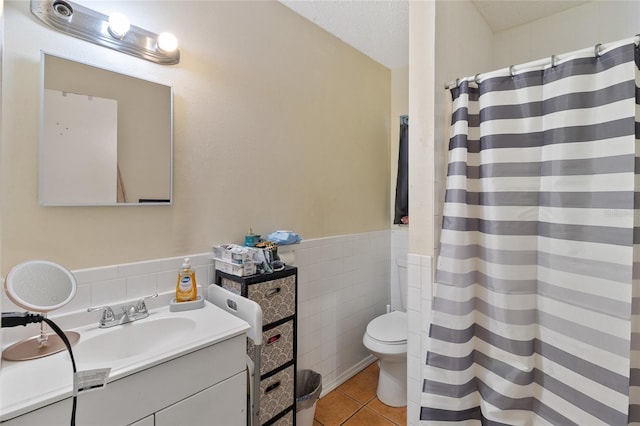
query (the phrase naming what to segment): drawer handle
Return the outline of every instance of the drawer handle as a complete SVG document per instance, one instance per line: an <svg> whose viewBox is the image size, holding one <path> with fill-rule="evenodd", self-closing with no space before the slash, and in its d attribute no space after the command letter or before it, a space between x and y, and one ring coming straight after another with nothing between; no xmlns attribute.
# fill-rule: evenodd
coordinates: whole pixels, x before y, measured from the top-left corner
<svg viewBox="0 0 640 426"><path fill-rule="evenodd" d="M280 293L281 291L281 287L275 287L277 288L273 288L266 291L265 296L268 297L272 297Z"/></svg>
<svg viewBox="0 0 640 426"><path fill-rule="evenodd" d="M265 390L265 394L267 394L273 391L279 387L280 385L280 381L278 381L268 386Z"/></svg>
<svg viewBox="0 0 640 426"><path fill-rule="evenodd" d="M275 343L279 341L281 337L281 334L277 334L267 339L267 345L270 345Z"/></svg>

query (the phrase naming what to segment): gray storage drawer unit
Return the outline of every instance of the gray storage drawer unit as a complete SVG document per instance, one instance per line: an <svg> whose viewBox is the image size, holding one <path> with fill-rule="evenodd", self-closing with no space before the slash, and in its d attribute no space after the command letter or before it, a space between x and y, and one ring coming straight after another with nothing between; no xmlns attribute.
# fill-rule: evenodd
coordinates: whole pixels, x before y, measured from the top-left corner
<svg viewBox="0 0 640 426"><path fill-rule="evenodd" d="M260 352L260 370L259 374L261 394L260 399L259 418L260 426L285 425L295 425L295 400L297 329L297 267L286 266L284 270L271 273L240 277L216 270L215 284L258 303L262 307L263 317L263 342ZM247 339L247 353L253 360L254 350L252 342Z"/></svg>

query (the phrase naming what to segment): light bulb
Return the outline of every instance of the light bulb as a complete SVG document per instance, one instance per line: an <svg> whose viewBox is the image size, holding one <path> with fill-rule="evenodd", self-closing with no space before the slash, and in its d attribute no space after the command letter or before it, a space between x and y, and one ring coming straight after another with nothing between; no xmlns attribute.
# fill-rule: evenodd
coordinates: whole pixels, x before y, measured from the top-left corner
<svg viewBox="0 0 640 426"><path fill-rule="evenodd" d="M176 50L178 46L177 38L172 34L167 32L162 32L164 33L159 34L157 42L159 49L165 52L172 52Z"/></svg>
<svg viewBox="0 0 640 426"><path fill-rule="evenodd" d="M120 13L114 13L109 16L109 30L112 35L117 38L122 39L129 30L130 28L130 22L126 16Z"/></svg>

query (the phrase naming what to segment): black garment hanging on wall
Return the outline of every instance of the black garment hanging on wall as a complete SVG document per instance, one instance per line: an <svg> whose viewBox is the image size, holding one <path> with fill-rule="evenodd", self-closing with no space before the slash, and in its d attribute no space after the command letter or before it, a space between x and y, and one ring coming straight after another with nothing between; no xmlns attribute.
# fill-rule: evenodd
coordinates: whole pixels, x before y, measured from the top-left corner
<svg viewBox="0 0 640 426"><path fill-rule="evenodd" d="M408 190L408 136L409 130L408 128L408 116L402 116L400 121L400 136L399 145L398 166L396 186L395 207L394 224L402 224L401 218L409 215Z"/></svg>

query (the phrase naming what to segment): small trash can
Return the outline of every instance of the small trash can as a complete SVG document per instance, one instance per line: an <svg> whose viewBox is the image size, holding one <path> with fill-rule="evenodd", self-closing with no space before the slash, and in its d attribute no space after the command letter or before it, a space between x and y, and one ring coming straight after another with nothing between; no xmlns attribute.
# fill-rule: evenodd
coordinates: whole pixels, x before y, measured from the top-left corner
<svg viewBox="0 0 640 426"><path fill-rule="evenodd" d="M312 370L302 370L297 373L296 386L296 424L299 426L312 426L315 412L316 404L322 390L322 378L320 374Z"/></svg>

